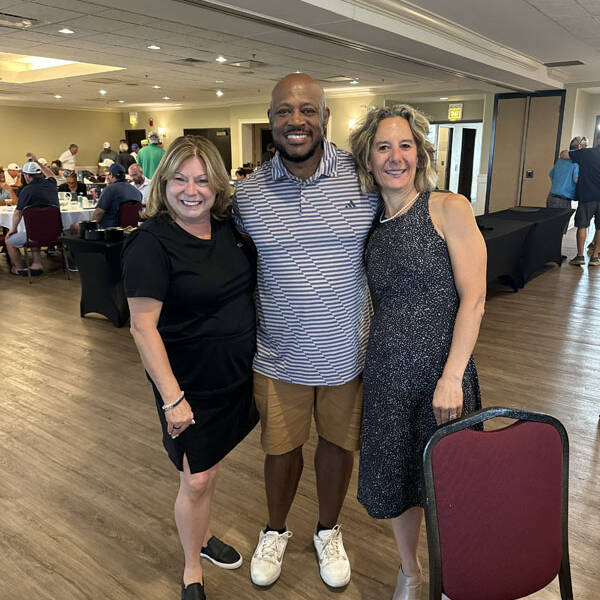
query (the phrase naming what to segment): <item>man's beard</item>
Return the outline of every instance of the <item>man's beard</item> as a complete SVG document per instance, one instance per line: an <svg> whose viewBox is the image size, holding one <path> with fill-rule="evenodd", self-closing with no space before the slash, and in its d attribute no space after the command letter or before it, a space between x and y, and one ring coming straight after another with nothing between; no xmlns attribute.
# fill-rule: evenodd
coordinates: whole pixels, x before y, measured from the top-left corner
<svg viewBox="0 0 600 600"><path fill-rule="evenodd" d="M299 155L292 155L288 153L285 149L278 141L274 140L274 144L276 149L284 160L291 162L301 163L311 158L316 153L317 149L321 147L322 143L322 138L320 137L311 147L305 154Z"/></svg>

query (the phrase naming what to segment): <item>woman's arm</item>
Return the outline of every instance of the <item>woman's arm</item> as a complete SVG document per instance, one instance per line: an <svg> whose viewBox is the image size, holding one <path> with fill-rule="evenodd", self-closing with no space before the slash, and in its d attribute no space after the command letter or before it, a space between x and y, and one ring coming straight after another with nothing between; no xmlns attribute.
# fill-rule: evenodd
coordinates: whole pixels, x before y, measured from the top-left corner
<svg viewBox="0 0 600 600"><path fill-rule="evenodd" d="M130 330L145 368L159 391L164 404L169 404L176 401L182 391L172 371L163 341L157 329L157 325L163 303L153 298L139 298L128 298L131 325ZM194 424L193 413L189 404L184 398L177 406L164 413L168 424L168 433L174 438L186 429L189 425Z"/></svg>
<svg viewBox="0 0 600 600"><path fill-rule="evenodd" d="M437 206L435 223L446 241L448 247L454 278L460 301L454 327L450 351L441 377L438 381L433 398L433 408L436 420L439 425L461 415L463 403L462 384L464 372L475 345L484 311L486 292L486 268L487 256L485 243L477 226L470 204L465 197L457 194L445 194Z"/></svg>

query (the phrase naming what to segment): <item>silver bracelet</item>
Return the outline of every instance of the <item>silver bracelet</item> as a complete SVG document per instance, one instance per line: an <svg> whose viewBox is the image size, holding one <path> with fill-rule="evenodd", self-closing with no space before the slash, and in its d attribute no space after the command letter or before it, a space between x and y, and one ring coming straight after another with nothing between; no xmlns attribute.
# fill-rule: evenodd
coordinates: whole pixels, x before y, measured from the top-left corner
<svg viewBox="0 0 600 600"><path fill-rule="evenodd" d="M175 407L183 400L185 395L184 391L181 391L181 392L177 399L173 402L169 404L162 405L162 409L165 413L169 411Z"/></svg>

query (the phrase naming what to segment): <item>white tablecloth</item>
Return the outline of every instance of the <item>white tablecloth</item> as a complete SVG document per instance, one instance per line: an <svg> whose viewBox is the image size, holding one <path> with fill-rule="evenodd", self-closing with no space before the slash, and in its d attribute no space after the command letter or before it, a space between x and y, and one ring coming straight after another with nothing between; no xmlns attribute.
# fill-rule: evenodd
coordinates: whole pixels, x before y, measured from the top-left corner
<svg viewBox="0 0 600 600"><path fill-rule="evenodd" d="M68 208L61 208L61 217L64 229L68 229L70 225L77 222L90 220L95 209L84 209L76 208L72 209ZM9 229L12 225L14 210L9 210L5 207L0 207L0 225ZM25 229L24 221L22 218L17 231L24 231Z"/></svg>

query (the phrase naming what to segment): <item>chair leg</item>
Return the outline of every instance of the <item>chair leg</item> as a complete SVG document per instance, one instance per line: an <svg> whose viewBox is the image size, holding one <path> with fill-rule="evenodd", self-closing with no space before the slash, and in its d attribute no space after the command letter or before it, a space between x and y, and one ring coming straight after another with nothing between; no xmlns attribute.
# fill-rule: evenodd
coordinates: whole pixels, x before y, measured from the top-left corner
<svg viewBox="0 0 600 600"><path fill-rule="evenodd" d="M70 280L70 276L68 260L67 253L64 244L62 244L63 268L64 267L65 272L67 280Z"/></svg>
<svg viewBox="0 0 600 600"><path fill-rule="evenodd" d="M25 245L24 248L25 261L28 277L28 281L30 285L32 282L32 277L31 273L30 264L27 245Z"/></svg>
<svg viewBox="0 0 600 600"><path fill-rule="evenodd" d="M559 582L561 597L562 600L573 600L572 582L571 578L570 565L568 553L565 555L563 550L563 556L559 572Z"/></svg>

